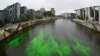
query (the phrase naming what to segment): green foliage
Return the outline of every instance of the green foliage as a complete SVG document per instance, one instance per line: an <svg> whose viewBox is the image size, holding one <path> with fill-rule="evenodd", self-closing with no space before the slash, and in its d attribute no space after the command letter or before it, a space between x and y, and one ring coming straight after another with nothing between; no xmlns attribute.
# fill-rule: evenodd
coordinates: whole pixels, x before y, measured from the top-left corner
<svg viewBox="0 0 100 56"><path fill-rule="evenodd" d="M27 15L27 20L33 19L33 16L31 15Z"/></svg>
<svg viewBox="0 0 100 56"><path fill-rule="evenodd" d="M85 16L85 18L82 16L77 16L78 19L83 20L88 20L88 16Z"/></svg>
<svg viewBox="0 0 100 56"><path fill-rule="evenodd" d="M44 15L45 17L49 16L50 17L54 17L55 16L51 11L47 11L43 13L45 14Z"/></svg>
<svg viewBox="0 0 100 56"><path fill-rule="evenodd" d="M78 19L84 20L83 16L77 16Z"/></svg>
<svg viewBox="0 0 100 56"><path fill-rule="evenodd" d="M26 21L27 19L26 15L21 15L20 18L21 23L22 21Z"/></svg>
<svg viewBox="0 0 100 56"><path fill-rule="evenodd" d="M4 26L4 23L0 22L0 28Z"/></svg>
<svg viewBox="0 0 100 56"><path fill-rule="evenodd" d="M41 16L37 16L34 18L38 19L42 19L42 17Z"/></svg>
<svg viewBox="0 0 100 56"><path fill-rule="evenodd" d="M86 16L85 19L88 20L88 16Z"/></svg>

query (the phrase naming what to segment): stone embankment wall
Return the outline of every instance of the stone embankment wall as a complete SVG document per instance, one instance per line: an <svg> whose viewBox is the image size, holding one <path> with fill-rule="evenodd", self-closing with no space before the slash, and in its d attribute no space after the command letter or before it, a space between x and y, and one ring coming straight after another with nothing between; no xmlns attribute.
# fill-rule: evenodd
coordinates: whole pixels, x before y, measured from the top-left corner
<svg viewBox="0 0 100 56"><path fill-rule="evenodd" d="M0 41L5 39L5 38L9 37L14 34L16 34L16 32L20 31L28 27L32 26L45 22L47 22L55 20L57 18L43 18L45 19L40 19L32 20L24 22L22 22L14 24L10 24L0 29Z"/></svg>
<svg viewBox="0 0 100 56"><path fill-rule="evenodd" d="M100 32L100 24L96 23L83 20L75 19L73 21L86 27L96 31L99 32Z"/></svg>

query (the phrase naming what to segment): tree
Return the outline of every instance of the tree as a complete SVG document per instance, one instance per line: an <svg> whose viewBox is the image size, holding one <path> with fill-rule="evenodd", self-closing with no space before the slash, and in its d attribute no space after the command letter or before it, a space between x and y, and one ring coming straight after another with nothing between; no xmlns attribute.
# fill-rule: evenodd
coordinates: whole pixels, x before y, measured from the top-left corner
<svg viewBox="0 0 100 56"><path fill-rule="evenodd" d="M26 15L21 15L20 17L20 21L26 21L27 19Z"/></svg>
<svg viewBox="0 0 100 56"><path fill-rule="evenodd" d="M88 16L86 16L85 19L88 20Z"/></svg>
<svg viewBox="0 0 100 56"><path fill-rule="evenodd" d="M3 28L5 24L1 22L3 21L0 21L0 22L0 29L2 26Z"/></svg>
<svg viewBox="0 0 100 56"><path fill-rule="evenodd" d="M84 20L83 16L77 16L78 19Z"/></svg>
<svg viewBox="0 0 100 56"><path fill-rule="evenodd" d="M44 16L47 17L47 16L50 17L54 17L55 15L50 11L46 11L45 13L44 11Z"/></svg>
<svg viewBox="0 0 100 56"><path fill-rule="evenodd" d="M36 19L42 19L42 17L40 16L35 16Z"/></svg>

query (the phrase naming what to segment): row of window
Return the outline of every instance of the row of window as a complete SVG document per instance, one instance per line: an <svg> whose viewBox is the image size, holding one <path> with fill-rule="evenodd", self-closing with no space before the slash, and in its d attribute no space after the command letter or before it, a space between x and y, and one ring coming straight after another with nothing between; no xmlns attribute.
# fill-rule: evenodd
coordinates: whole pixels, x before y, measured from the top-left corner
<svg viewBox="0 0 100 56"><path fill-rule="evenodd" d="M18 17L14 15L6 18L8 18L8 22L9 21L13 22L19 20L16 18Z"/></svg>
<svg viewBox="0 0 100 56"><path fill-rule="evenodd" d="M16 8L18 5L19 4L14 4L9 6L8 5L7 9L14 8ZM19 6L20 6L21 5L19 5Z"/></svg>

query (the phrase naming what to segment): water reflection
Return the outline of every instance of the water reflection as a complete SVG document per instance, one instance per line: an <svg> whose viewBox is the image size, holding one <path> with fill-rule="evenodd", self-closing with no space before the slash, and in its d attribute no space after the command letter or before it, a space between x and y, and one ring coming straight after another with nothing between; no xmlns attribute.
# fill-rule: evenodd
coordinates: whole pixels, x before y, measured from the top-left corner
<svg viewBox="0 0 100 56"><path fill-rule="evenodd" d="M71 50L69 46L65 44L61 45L63 44L58 44L55 40L53 35L50 34L53 34L49 32L51 31L41 31L37 37L34 37L36 38L32 40L27 49L27 56L56 56L54 55L61 56L65 56L63 55L68 56L72 55L71 54ZM48 35L50 36L45 36L45 34ZM47 32L49 33L46 33ZM45 38L46 38L46 39L45 40Z"/></svg>
<svg viewBox="0 0 100 56"><path fill-rule="evenodd" d="M7 56L6 52L5 43L0 43L0 56Z"/></svg>
<svg viewBox="0 0 100 56"><path fill-rule="evenodd" d="M0 48L0 55L7 56L100 56L100 43L99 36L100 34L97 33L87 28L74 23L74 22L67 19L59 19L54 22L48 23L49 24L44 23L35 27L35 28L30 29L28 32L25 32L20 35L15 37L15 38L10 40L7 44L4 44L0 46L1 50Z"/></svg>

